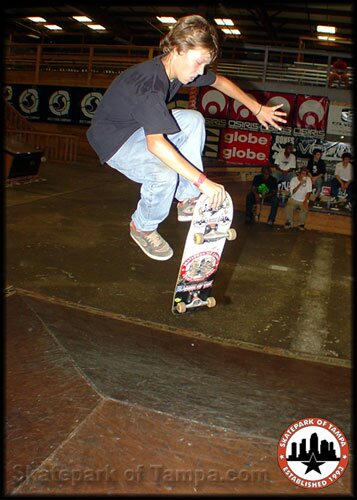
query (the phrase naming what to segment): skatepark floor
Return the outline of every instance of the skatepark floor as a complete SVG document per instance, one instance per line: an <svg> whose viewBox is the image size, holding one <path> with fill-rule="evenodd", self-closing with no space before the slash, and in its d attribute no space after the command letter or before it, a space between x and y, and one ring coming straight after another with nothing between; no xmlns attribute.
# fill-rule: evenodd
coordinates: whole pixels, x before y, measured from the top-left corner
<svg viewBox="0 0 357 500"><path fill-rule="evenodd" d="M41 166L39 182L15 184L5 188L5 211L6 443L6 492L15 495L38 494L201 494L304 494L304 490L287 480L277 465L276 450L282 432L296 420L317 415L334 423L351 439L352 273L350 236L312 231L284 230L282 226L269 226L264 222L246 226L243 213L236 211L233 224L238 233L237 241L227 242L214 288L217 307L175 317L171 312L172 296L188 226L176 220L175 206L159 230L174 248L174 257L165 263L149 260L129 237L128 225L139 195L139 187L108 167L91 164L60 165L48 163ZM340 480L314 494L350 494L352 478L348 469ZM227 183L226 187L234 199L236 185ZM229 470L235 470L234 481L226 477Z"/></svg>

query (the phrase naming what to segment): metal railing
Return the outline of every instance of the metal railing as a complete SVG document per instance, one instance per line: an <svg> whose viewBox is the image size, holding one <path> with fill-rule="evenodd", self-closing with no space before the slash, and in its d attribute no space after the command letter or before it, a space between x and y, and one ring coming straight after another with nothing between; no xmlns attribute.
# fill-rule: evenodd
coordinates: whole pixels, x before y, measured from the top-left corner
<svg viewBox="0 0 357 500"><path fill-rule="evenodd" d="M9 104L5 102L5 139L10 138L19 142L29 145L35 149L39 149L43 151L44 157L53 161L62 162L69 162L76 161L77 157L78 143L78 137L74 135L39 131L24 117L19 113Z"/></svg>
<svg viewBox="0 0 357 500"><path fill-rule="evenodd" d="M46 75L62 73L67 76L71 75L75 76L80 84L91 85L97 75L115 76L127 68L135 64L151 58L160 53L159 47L118 45L38 44L13 43L7 42L4 49L4 58L5 76L7 80L15 73L21 72L30 74L32 83L46 83ZM242 46L222 49L220 56L213 69L232 78L256 80L263 83L271 81L296 83L307 85L327 86L332 61L338 57L346 61L349 67L350 84L352 85L353 75L352 53L346 52L318 51L307 49L288 49L241 44Z"/></svg>

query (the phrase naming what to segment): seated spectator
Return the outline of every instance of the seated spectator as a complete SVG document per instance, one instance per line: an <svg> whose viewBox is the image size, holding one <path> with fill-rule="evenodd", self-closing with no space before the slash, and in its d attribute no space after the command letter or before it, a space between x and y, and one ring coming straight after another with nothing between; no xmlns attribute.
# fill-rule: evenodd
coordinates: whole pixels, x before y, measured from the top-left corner
<svg viewBox="0 0 357 500"><path fill-rule="evenodd" d="M334 176L331 181L331 191L332 203L334 203L334 209L337 210L338 196L339 190L346 191L346 201L345 208L351 210L354 203L354 187L353 178L352 155L347 152L342 154L341 159L342 161L336 164Z"/></svg>
<svg viewBox="0 0 357 500"><path fill-rule="evenodd" d="M339 58L332 64L332 65L328 83L329 87L331 87L335 80L342 81L347 89L349 87L349 83L348 68L347 63Z"/></svg>
<svg viewBox="0 0 357 500"><path fill-rule="evenodd" d="M308 212L308 205L312 190L312 182L310 176L309 178L307 167L301 167L296 176L291 179L290 186L290 196L284 210L286 219L285 228L288 229L293 227L293 219L295 210L299 210L298 227L301 231L305 230L305 223Z"/></svg>
<svg viewBox="0 0 357 500"><path fill-rule="evenodd" d="M315 149L313 152L313 155L309 160L307 165L308 173L312 181L312 186L316 188L316 195L314 205L317 208L321 208L320 197L322 186L324 181L324 177L326 173L326 167L325 162L321 158L323 152L319 149Z"/></svg>
<svg viewBox="0 0 357 500"><path fill-rule="evenodd" d="M268 220L268 225L273 225L276 217L279 201L277 195L278 188L276 179L271 174L271 168L268 166L263 166L260 174L257 174L253 179L251 189L246 198L246 222L251 224L254 220L253 209L254 205L260 205L261 202L266 202L271 203L271 208Z"/></svg>
<svg viewBox="0 0 357 500"><path fill-rule="evenodd" d="M288 190L288 184L293 176L296 169L296 158L293 153L294 147L292 143L286 143L284 150L280 151L275 158L274 162L275 170L272 175L276 178L278 184L284 182Z"/></svg>

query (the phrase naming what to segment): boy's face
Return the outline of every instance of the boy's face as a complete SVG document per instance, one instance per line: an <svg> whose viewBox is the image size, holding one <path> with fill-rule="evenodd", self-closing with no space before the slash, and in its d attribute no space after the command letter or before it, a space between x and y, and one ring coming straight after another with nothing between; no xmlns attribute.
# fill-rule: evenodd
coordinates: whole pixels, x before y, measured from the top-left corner
<svg viewBox="0 0 357 500"><path fill-rule="evenodd" d="M307 176L307 171L303 171L298 174L298 177L300 180L304 180Z"/></svg>
<svg viewBox="0 0 357 500"><path fill-rule="evenodd" d="M350 158L348 157L344 157L342 160L343 165L348 165L350 162Z"/></svg>
<svg viewBox="0 0 357 500"><path fill-rule="evenodd" d="M191 49L186 52L178 52L176 48L174 50L174 56L172 66L175 79L176 78L183 84L187 84L194 80L198 76L204 73L206 66L210 64L212 58L208 50L199 48L197 49Z"/></svg>

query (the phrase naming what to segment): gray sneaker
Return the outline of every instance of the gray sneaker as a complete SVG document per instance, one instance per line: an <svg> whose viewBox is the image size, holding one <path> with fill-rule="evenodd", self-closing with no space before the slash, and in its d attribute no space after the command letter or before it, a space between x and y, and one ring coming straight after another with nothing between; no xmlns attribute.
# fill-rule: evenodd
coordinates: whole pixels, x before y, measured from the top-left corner
<svg viewBox="0 0 357 500"><path fill-rule="evenodd" d="M163 239L159 233L155 230L151 232L146 232L137 230L133 222L130 222L130 235L147 256L155 260L166 260L170 259L173 255L173 251L167 242Z"/></svg>
<svg viewBox="0 0 357 500"><path fill-rule="evenodd" d="M178 202L177 205L178 217L178 221L184 222L185 221L191 221L196 203L197 203L197 198L193 198L191 199L186 200L183 202Z"/></svg>

